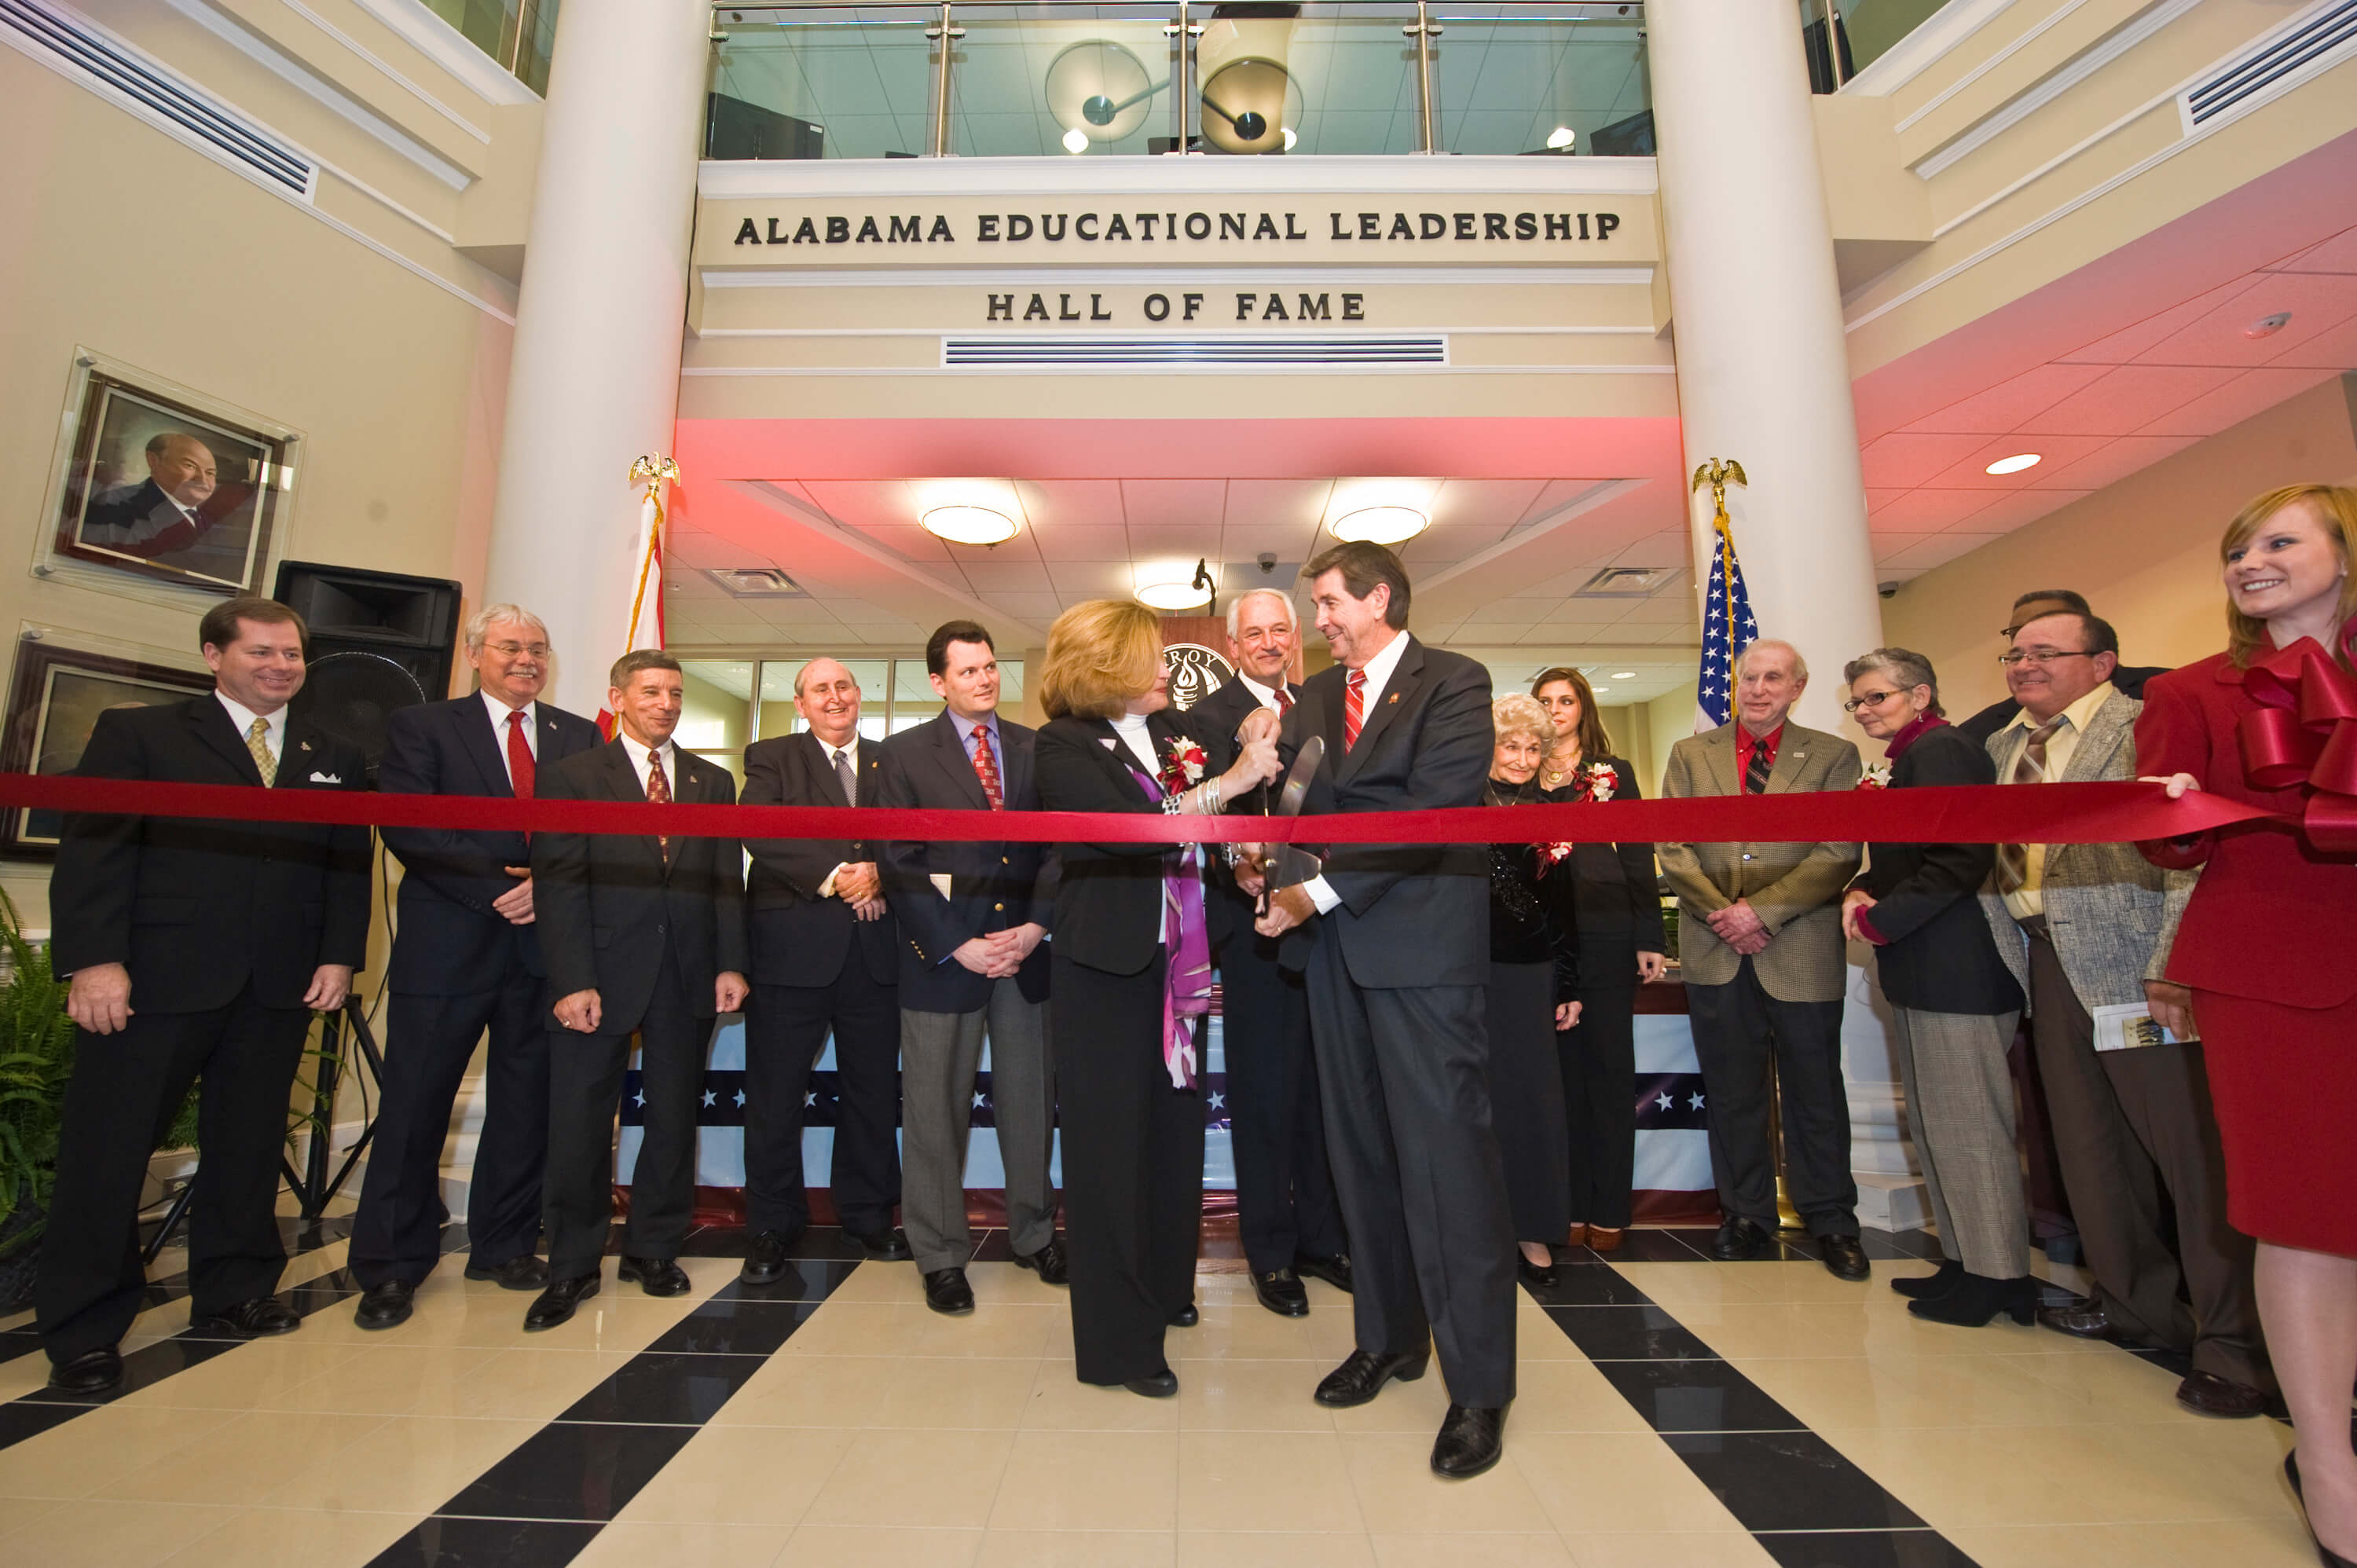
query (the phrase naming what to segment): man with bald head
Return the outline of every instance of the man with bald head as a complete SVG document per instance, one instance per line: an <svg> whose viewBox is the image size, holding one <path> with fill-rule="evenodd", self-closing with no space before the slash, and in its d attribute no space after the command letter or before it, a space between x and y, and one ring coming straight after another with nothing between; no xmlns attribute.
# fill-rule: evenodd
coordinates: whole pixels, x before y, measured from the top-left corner
<svg viewBox="0 0 2357 1568"><path fill-rule="evenodd" d="M878 1260L906 1260L910 1251L891 1220L901 1187L897 1144L900 1015L897 991L898 938L870 847L857 841L748 838L754 993L748 1014L745 1122L748 1251L741 1277L755 1285L776 1281L810 1219L802 1148L812 1071L832 1030L835 1047L837 1090L829 1186L844 1232ZM822 657L804 665L795 678L796 731L748 746L741 804L858 808L877 799L880 747L860 735L861 687L844 663Z"/></svg>
<svg viewBox="0 0 2357 1568"><path fill-rule="evenodd" d="M215 491L218 480L216 456L199 438L183 433L162 433L145 445L148 478L102 492L90 502L79 535L79 542L148 560L194 546L214 525L216 519L201 515L200 509Z"/></svg>

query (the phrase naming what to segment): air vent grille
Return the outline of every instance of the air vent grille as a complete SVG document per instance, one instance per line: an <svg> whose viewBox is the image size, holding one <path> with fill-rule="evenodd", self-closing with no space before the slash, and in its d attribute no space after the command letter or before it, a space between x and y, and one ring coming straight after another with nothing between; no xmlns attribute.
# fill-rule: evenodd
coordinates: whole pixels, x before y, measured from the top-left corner
<svg viewBox="0 0 2357 1568"><path fill-rule="evenodd" d="M1613 566L1598 572L1573 593L1575 597L1636 597L1649 596L1668 578L1674 569L1631 566Z"/></svg>
<svg viewBox="0 0 2357 1568"><path fill-rule="evenodd" d="M2302 17L2296 17L2265 41L2238 56L2188 90L2183 100L2189 124L2198 126L2241 106L2256 107L2255 101L2286 91L2357 49L2357 0L2327 0Z"/></svg>
<svg viewBox="0 0 2357 1568"><path fill-rule="evenodd" d="M0 0L0 39L133 111L173 135L263 181L309 201L316 188L317 171L315 163L293 145L74 11L51 0Z"/></svg>
<svg viewBox="0 0 2357 1568"><path fill-rule="evenodd" d="M726 592L739 598L807 597L807 591L782 571L773 567L750 567L737 569L709 569L706 575Z"/></svg>
<svg viewBox="0 0 2357 1568"><path fill-rule="evenodd" d="M1448 338L1442 335L1403 337L1352 336L1265 338L951 338L942 339L944 366L1124 366L1134 365L1279 366L1333 366L1448 363Z"/></svg>

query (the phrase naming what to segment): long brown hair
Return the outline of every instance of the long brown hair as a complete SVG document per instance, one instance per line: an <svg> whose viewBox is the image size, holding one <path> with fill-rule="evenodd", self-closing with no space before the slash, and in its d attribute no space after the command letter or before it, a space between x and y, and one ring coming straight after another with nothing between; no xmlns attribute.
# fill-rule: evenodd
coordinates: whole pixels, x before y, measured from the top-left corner
<svg viewBox="0 0 2357 1568"><path fill-rule="evenodd" d="M2302 500L2313 500L2327 533L2334 544L2345 572L2335 616L2336 635L2357 615L2357 563L2352 560L2352 542L2357 542L2357 491L2345 487L2312 483L2280 487L2263 493L2246 503L2227 528L2220 545L2222 566L2233 551L2247 543L2276 513ZM2230 660L2236 668L2247 668L2254 658L2272 649L2265 621L2238 611L2229 593L2226 605ZM2347 669L2352 658L2343 639L2337 635L2329 652Z"/></svg>
<svg viewBox="0 0 2357 1568"><path fill-rule="evenodd" d="M1577 737L1583 761L1597 761L1612 755L1612 743L1601 719L1590 683L1581 671L1572 667L1554 667L1540 672L1532 682L1531 695L1536 699L1546 684L1568 682L1581 703ZM1552 750L1555 737L1550 736L1548 749Z"/></svg>

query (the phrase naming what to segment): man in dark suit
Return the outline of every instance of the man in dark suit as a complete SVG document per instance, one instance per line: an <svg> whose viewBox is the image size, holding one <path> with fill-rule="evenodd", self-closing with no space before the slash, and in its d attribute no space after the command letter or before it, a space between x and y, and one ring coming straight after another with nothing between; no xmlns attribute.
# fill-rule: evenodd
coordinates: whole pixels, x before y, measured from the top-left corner
<svg viewBox="0 0 2357 1568"><path fill-rule="evenodd" d="M742 1278L764 1285L783 1275L788 1250L809 1222L802 1146L808 1081L831 1031L834 1039L838 1093L829 1184L843 1232L881 1261L907 1261L910 1250L891 1221L899 1196L898 939L870 846L845 840L749 840L753 1003L748 1015L745 1126L748 1249ZM795 677L795 704L807 728L756 743L746 750L743 804L844 808L873 802L880 786L881 745L859 736L860 687L849 669L823 657L805 664Z"/></svg>
<svg viewBox="0 0 2357 1568"><path fill-rule="evenodd" d="M2001 635L2007 649L2023 626L2044 616L2066 613L2090 617L2093 613L2084 596L2070 589L2032 590L2018 596ZM1959 732L1985 745L2012 723L2021 709L2020 703L2010 695L1957 724ZM2146 681L2168 671L2162 667L2119 667L2113 671L2112 685L2124 695L2140 699Z"/></svg>
<svg viewBox="0 0 2357 1568"><path fill-rule="evenodd" d="M1432 1468L1450 1478L1480 1475L1501 1457L1505 1408L1514 1395L1514 1242L1486 1082L1485 989L1489 970L1488 851L1477 844L1335 846L1319 877L1276 892L1255 929L1266 938L1315 920L1307 985L1330 1155L1352 1246L1357 1349L1317 1388L1318 1402L1341 1408L1371 1402L1389 1380L1422 1377L1436 1341L1452 1402L1432 1453ZM1303 569L1337 663L1309 679L1284 725L1284 750L1320 734L1326 752L1304 814L1455 808L1480 803L1493 748L1490 676L1482 665L1406 635L1410 586L1400 561L1383 546L1352 542L1322 553Z"/></svg>
<svg viewBox="0 0 2357 1568"><path fill-rule="evenodd" d="M340 1008L365 955L369 922L370 834L361 827L77 814L68 818L51 884L53 966L70 980L68 1010L79 1031L36 1290L37 1320L58 1390L93 1394L121 1381L118 1343L142 1305L145 1283L136 1224L140 1192L157 1133L199 1079L202 1144L190 1230L191 1326L218 1338L293 1332L300 1318L274 1295L285 1257L273 1212L292 1084L313 1011ZM214 607L199 623L200 649L217 681L213 695L101 714L77 771L81 777L314 789L364 789L365 758L286 709L305 680L304 625L295 611L272 601L240 597Z"/></svg>
<svg viewBox="0 0 2357 1568"><path fill-rule="evenodd" d="M1222 1047L1241 1235L1257 1297L1265 1307L1282 1316L1303 1316L1309 1311L1304 1274L1351 1290L1351 1264L1329 1165L1305 981L1308 946L1262 938L1253 929L1256 900L1237 887L1232 875L1214 875L1208 884L1209 920L1222 984ZM1234 734L1250 713L1265 708L1284 716L1299 698L1300 687L1287 680L1299 633L1291 597L1275 589L1254 589L1230 602L1227 649L1238 674L1196 705L1215 736L1211 769L1222 772L1239 754ZM1264 809L1247 800L1239 810Z"/></svg>
<svg viewBox="0 0 2357 1568"><path fill-rule="evenodd" d="M987 1026L992 1074L990 1099L1004 1170L1008 1228L1016 1261L1052 1284L1067 1282L1064 1249L1054 1230L1055 1197L1049 1179L1055 1079L1046 1019L1049 958L1040 944L1053 918L1056 859L1042 844L895 841L878 846L885 896L899 926L903 1111L903 1219L929 1306L946 1314L971 1312L974 1300L963 1272L973 1248L965 1208L963 1173L978 1066ZM888 807L1037 811L1035 731L998 715L999 672L989 632L971 621L937 628L926 646L931 684L946 706L933 720L888 737L882 747L880 803Z"/></svg>
<svg viewBox="0 0 2357 1568"><path fill-rule="evenodd" d="M549 1277L535 1251L540 1235L549 1108L547 1005L526 833L387 827L382 838L404 867L388 977L390 1029L379 1118L350 1244L349 1266L363 1291L355 1316L361 1328L390 1329L411 1316L413 1294L440 1260L440 1159L459 1083L488 1026L487 1110L469 1173L467 1278L495 1281L509 1290L539 1290ZM479 688L465 697L398 710L391 715L379 783L385 792L532 800L539 770L602 743L595 723L537 701L552 669L544 623L521 606L491 605L468 623L464 646Z"/></svg>
<svg viewBox="0 0 2357 1568"><path fill-rule="evenodd" d="M550 1045L551 1114L544 1206L550 1282L525 1316L526 1330L549 1329L570 1319L579 1302L597 1293L611 1216L613 1130L634 1032L639 1036L643 1125L618 1277L660 1297L685 1294L691 1283L675 1260L692 1219L698 1112L714 1018L739 1011L748 995L741 847L736 837L547 833L533 836L531 869L554 1027ZM538 781L541 799L733 805L736 787L726 769L680 750L671 738L681 715L684 682L677 660L658 650L629 652L613 665L607 704L616 716L616 738L552 767Z"/></svg>
<svg viewBox="0 0 2357 1568"><path fill-rule="evenodd" d="M150 475L145 480L113 488L91 499L79 532L80 542L145 559L188 548L198 542L215 522L199 510L217 488L217 462L212 451L195 436L180 433L163 433L149 439L143 452Z"/></svg>

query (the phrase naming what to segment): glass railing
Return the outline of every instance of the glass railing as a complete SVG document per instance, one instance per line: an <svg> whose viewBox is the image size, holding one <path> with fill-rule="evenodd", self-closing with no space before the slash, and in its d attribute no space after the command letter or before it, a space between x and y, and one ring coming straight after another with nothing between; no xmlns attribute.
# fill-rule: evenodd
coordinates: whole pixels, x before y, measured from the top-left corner
<svg viewBox="0 0 2357 1568"><path fill-rule="evenodd" d="M554 32L561 0L424 0L427 7L538 93L545 93Z"/></svg>
<svg viewBox="0 0 2357 1568"><path fill-rule="evenodd" d="M1180 151L1231 156L1450 153L1649 156L1653 150L1641 5L1533 0L1455 5L1437 0L1096 4L1040 0L911 4L715 5L705 151L712 159L927 156L1146 156Z"/></svg>
<svg viewBox="0 0 2357 1568"><path fill-rule="evenodd" d="M1948 0L1798 0L1813 91L1821 93L1836 91L1943 7Z"/></svg>

